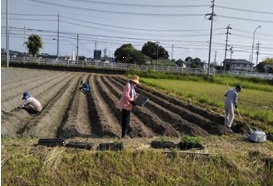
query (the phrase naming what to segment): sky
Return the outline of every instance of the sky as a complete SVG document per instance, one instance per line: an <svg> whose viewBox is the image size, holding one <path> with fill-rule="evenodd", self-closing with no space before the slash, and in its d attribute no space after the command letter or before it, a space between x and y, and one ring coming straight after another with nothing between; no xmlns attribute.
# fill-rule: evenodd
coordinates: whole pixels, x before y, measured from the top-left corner
<svg viewBox="0 0 273 186"><path fill-rule="evenodd" d="M93 50L102 50L102 54L113 57L115 50L124 44L131 43L137 50L141 50L142 46L149 41L156 42L168 51L170 58L183 60L187 57L198 58L205 62L215 62L220 65L224 59L246 59L254 63L259 62L268 57L273 58L273 0L214 0L213 26L210 19L212 12L212 0L129 0L53 0L8 0L8 11L6 10L6 0L1 0L1 48L6 48L6 25L8 12L9 38L9 49L24 52L27 50L23 44L31 34L37 34L42 38L43 47L39 52L57 55L58 24L59 26L59 56L70 55L78 50L79 56L93 57ZM211 25L212 29L211 50L209 50ZM258 61L256 53L258 48L259 50ZM225 51L227 35L227 50Z"/></svg>

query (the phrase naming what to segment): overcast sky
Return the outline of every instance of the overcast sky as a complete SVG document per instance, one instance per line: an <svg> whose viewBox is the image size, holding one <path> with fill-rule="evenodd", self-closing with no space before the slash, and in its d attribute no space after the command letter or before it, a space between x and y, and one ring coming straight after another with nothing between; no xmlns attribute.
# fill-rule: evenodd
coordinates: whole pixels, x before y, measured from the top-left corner
<svg viewBox="0 0 273 186"><path fill-rule="evenodd" d="M10 50L25 51L24 43L29 35L34 33L40 35L44 44L41 53L57 54L57 44L58 12L59 14L59 55L71 55L74 50L76 53L77 39L77 34L79 37L78 43L80 56L93 57L93 51L95 48L99 50L105 51L108 56L113 56L115 50L125 43L131 43L136 49L141 50L142 46L148 41L157 42L168 51L170 56L177 60L184 59L189 56L194 58L198 57L203 61L208 61L211 22L205 14L211 14L212 10L212 0L206 0L129 0L18 0L9 0L9 31L10 35L9 42ZM226 58L241 59L251 60L253 37L255 32L253 63L256 63L256 54L257 44L259 41L259 61L268 57L273 57L273 0L215 0L215 15L213 25L213 30L211 56L211 62L222 62L225 57L225 47L226 35L228 24L231 28L228 37L228 49L232 48L233 54L228 50L226 54ZM1 0L1 48L6 48L6 0Z"/></svg>

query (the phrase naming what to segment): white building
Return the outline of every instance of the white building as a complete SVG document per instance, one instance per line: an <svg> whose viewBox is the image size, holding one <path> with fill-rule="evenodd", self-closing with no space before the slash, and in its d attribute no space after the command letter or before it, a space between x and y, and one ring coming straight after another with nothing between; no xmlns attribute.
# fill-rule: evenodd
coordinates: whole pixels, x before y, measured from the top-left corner
<svg viewBox="0 0 273 186"><path fill-rule="evenodd" d="M226 70L229 71L240 71L251 72L253 69L254 64L244 59L226 59L223 63L223 65L226 65Z"/></svg>

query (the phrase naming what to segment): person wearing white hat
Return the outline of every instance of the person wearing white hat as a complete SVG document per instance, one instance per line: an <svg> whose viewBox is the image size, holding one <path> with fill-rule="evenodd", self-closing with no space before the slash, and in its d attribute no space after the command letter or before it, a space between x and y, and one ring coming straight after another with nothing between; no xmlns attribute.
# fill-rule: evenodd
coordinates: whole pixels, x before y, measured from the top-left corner
<svg viewBox="0 0 273 186"><path fill-rule="evenodd" d="M234 110L233 105L236 109L237 107L238 97L238 93L242 91L242 86L240 85L235 85L237 86L233 89L228 90L225 95L226 98L225 103L225 121L224 125L231 131L231 127L235 116L234 115Z"/></svg>
<svg viewBox="0 0 273 186"><path fill-rule="evenodd" d="M24 109L30 113L31 114L36 114L41 112L43 108L41 104L36 98L32 97L30 93L28 92L24 92L23 95L22 100L24 100L22 104L17 107L20 109Z"/></svg>
<svg viewBox="0 0 273 186"><path fill-rule="evenodd" d="M134 101L136 99L137 95L135 88L136 85L139 84L139 76L135 75L133 75L133 76L125 85L123 91L122 96L119 103L119 107L121 111L121 126L122 130L121 137L124 138L128 138L128 128L130 124L130 113L133 107L134 106L136 105Z"/></svg>

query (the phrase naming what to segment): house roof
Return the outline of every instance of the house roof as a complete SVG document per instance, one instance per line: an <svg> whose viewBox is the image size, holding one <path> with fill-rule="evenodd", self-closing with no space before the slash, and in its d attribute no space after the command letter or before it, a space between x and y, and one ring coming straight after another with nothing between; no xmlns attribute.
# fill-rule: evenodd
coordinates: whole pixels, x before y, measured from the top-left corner
<svg viewBox="0 0 273 186"><path fill-rule="evenodd" d="M228 64L250 64L254 65L255 64L250 62L250 61L243 59L227 59L222 62L222 63L226 62Z"/></svg>

